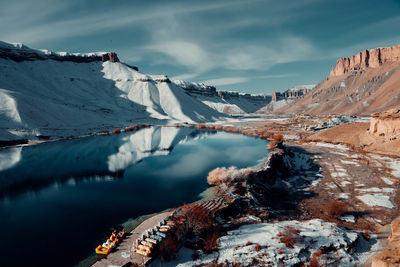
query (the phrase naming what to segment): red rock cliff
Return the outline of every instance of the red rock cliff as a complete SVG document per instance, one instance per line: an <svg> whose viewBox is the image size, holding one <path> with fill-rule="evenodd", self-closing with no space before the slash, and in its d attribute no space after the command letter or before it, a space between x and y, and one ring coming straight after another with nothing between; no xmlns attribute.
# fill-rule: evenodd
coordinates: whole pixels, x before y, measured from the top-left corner
<svg viewBox="0 0 400 267"><path fill-rule="evenodd" d="M337 60L336 66L333 66L329 77L342 75L352 71L361 69L365 69L369 67L374 68L378 67L386 62L400 62L400 45L395 46L383 48L378 48L370 50L365 50L359 53L348 58L342 58Z"/></svg>

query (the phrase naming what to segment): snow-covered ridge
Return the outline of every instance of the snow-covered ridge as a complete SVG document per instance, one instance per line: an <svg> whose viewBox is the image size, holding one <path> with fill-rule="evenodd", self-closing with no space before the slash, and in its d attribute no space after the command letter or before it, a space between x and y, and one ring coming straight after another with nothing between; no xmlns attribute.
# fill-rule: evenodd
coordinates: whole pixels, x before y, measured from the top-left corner
<svg viewBox="0 0 400 267"><path fill-rule="evenodd" d="M21 61L44 60L68 61L77 62L90 62L99 61L106 62L104 61L118 62L119 60L116 53L110 52L79 53L59 52L55 52L47 50L34 49L20 43L8 43L0 41L0 58L9 59L19 62Z"/></svg>
<svg viewBox="0 0 400 267"><path fill-rule="evenodd" d="M203 83L190 82L179 80L173 80L172 82L180 87L186 91L190 95L196 98L205 104L214 109L222 113L235 114L251 113L256 111L266 105L271 101L271 96L262 94L253 94L243 93L231 91L218 91L214 86L210 86Z"/></svg>
<svg viewBox="0 0 400 267"><path fill-rule="evenodd" d="M21 44L9 44L0 42L0 140L26 139L35 139L39 136L64 137L91 133L116 127L122 127L137 123L198 122L212 122L225 116L190 95L183 89L170 81L166 75L149 75L141 73L136 68L115 60L112 54L103 54L100 58L97 53L81 54L65 54L31 49ZM106 61L104 55L110 57Z"/></svg>

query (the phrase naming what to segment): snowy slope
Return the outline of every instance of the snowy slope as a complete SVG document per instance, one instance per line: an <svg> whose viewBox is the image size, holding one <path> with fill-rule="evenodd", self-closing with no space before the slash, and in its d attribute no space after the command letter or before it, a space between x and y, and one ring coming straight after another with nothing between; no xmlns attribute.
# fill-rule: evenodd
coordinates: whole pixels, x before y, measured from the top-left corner
<svg viewBox="0 0 400 267"><path fill-rule="evenodd" d="M192 122L212 121L224 116L187 94L182 88L170 82L166 76L153 76L142 74L121 62L97 61L80 63L68 61L50 60L32 60L19 62L8 59L0 57L0 140L9 139L27 138L31 139L38 135L62 136L77 135L114 127L119 127L134 123L169 121ZM22 51L19 56L29 53L29 48L22 45L12 45L1 42L0 47L8 45L7 49L14 47L12 53L17 54ZM95 57L102 53L74 54L76 56ZM44 56L52 52L44 52L41 56ZM61 57L65 53L57 53ZM33 50L34 54L39 50Z"/></svg>
<svg viewBox="0 0 400 267"><path fill-rule="evenodd" d="M231 114L237 114L252 113L263 107L268 104L271 100L271 96L250 94L226 91L217 91L215 87L207 85L200 83L190 82L179 80L173 80L172 82L185 90L189 94L208 106L222 113Z"/></svg>

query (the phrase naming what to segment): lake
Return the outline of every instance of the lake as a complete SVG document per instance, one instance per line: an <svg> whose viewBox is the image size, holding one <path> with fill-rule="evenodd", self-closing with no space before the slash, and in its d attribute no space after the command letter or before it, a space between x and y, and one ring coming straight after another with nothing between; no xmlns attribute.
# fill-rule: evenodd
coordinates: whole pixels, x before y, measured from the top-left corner
<svg viewBox="0 0 400 267"><path fill-rule="evenodd" d="M72 266L93 253L96 246L102 243L109 235L112 228L132 218L160 211L198 200L201 192L208 188L206 180L208 172L217 167L223 166L252 167L263 163L268 152L266 140L221 132L203 131L192 128L158 127L150 127L131 133L124 133L119 135L97 136L41 144L35 146L0 149L0 261L3 266Z"/></svg>

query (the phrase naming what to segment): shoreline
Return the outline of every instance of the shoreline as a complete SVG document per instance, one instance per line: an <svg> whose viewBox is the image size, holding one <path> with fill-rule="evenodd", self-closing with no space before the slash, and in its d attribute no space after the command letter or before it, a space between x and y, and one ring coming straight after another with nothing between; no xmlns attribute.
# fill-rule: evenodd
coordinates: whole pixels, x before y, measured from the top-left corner
<svg viewBox="0 0 400 267"><path fill-rule="evenodd" d="M159 216L163 217L162 214L166 214L170 215L170 213L176 208L169 208L159 212L143 215L133 219L129 219L126 221L120 224L128 233L132 233L137 232L141 233L142 232L148 228L153 228L149 227L143 229L137 230L140 226L148 224L148 221L151 221ZM96 264L108 258L108 256L114 253L121 252L122 249L119 249L121 244L107 256L101 256L94 253L89 256L81 261L75 266L78 267L103 266ZM191 203L191 204L195 203L199 203L211 200L216 197L216 186L210 186L198 195L200 199L196 201ZM123 242L125 242L129 239L124 238Z"/></svg>

